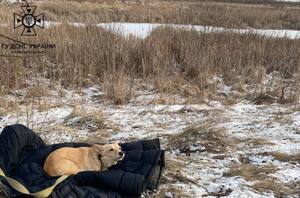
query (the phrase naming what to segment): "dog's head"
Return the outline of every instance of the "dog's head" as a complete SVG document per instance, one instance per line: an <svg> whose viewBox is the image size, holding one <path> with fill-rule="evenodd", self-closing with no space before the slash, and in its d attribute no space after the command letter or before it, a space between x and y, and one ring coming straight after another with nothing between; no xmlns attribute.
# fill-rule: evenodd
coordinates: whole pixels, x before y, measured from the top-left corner
<svg viewBox="0 0 300 198"><path fill-rule="evenodd" d="M116 164L116 163L124 158L125 154L122 152L121 147L119 144L120 143L114 143L112 144L107 144L103 145L95 144L92 145L92 149L97 153L98 157L98 159L102 161L102 162L105 166L105 168L107 168L111 166Z"/></svg>

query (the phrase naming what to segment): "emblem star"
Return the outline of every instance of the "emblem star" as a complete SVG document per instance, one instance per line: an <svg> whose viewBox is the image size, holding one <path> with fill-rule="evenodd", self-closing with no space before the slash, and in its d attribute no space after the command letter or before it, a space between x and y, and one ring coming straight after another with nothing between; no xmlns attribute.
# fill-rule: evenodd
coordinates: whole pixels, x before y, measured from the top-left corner
<svg viewBox="0 0 300 198"><path fill-rule="evenodd" d="M23 12L22 14L18 14L14 13L14 28L16 29L22 26L23 26L22 36L36 36L36 32L34 28L36 27L36 26L40 28L44 28L44 14L35 15L36 6L21 6Z"/></svg>

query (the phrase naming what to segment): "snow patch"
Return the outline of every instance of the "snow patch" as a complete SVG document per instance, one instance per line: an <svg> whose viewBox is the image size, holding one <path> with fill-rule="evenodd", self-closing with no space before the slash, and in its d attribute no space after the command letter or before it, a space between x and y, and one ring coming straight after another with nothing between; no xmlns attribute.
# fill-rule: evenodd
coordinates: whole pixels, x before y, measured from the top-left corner
<svg viewBox="0 0 300 198"><path fill-rule="evenodd" d="M281 181L285 183L295 182L300 181L300 167L296 167L294 168L286 168L282 170L277 171L275 175L274 176Z"/></svg>
<svg viewBox="0 0 300 198"><path fill-rule="evenodd" d="M219 27L208 26L194 25L167 24L143 23L129 23L117 22L108 23L91 24L89 25L94 25L119 34L127 37L132 36L144 39L150 35L153 30L159 27L170 27L178 29L189 30L194 30L199 32L212 33L216 33L229 32L241 34L256 34L269 37L297 39L300 38L300 31L296 30L290 30L284 29L280 30L268 29L256 29L252 28L246 29L239 29ZM57 26L63 23L50 21L45 21L45 27L48 28L52 26ZM67 23L76 27L84 27L87 25L83 23Z"/></svg>
<svg viewBox="0 0 300 198"><path fill-rule="evenodd" d="M36 110L35 110L31 113L29 115L25 115L23 114L19 116L14 115L10 114L4 117L0 120L0 128L2 128L8 125L14 124L18 123L26 125L30 122L31 127L43 125L42 124L54 125L62 123L66 117L70 115L73 109L68 107L63 107L65 108L54 108L50 109L47 111L40 112Z"/></svg>
<svg viewBox="0 0 300 198"><path fill-rule="evenodd" d="M91 99L96 98L94 97L99 97L104 95L103 92L100 91L100 87L98 86L93 86L95 87L90 87L83 90L83 91L88 98Z"/></svg>

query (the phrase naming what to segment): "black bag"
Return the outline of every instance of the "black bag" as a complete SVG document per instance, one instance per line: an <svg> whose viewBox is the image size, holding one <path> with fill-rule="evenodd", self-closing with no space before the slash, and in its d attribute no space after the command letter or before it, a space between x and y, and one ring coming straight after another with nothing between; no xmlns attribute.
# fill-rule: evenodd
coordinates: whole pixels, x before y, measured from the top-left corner
<svg viewBox="0 0 300 198"><path fill-rule="evenodd" d="M153 140L147 140L125 143L121 145L122 149L125 154L125 158L116 165L111 167L107 171L99 172L91 171L81 172L76 175L70 176L55 187L50 196L54 198L74 197L72 198L103 198L136 197L140 197L145 190L153 190L157 188L159 183L160 178L165 165L164 152L160 147L159 139ZM19 124L5 127L0 136L0 167L7 176L16 180L25 186L30 193L38 192L53 185L58 178L48 176L43 170L43 165L46 158L50 153L56 149L63 147L82 147L91 145L84 143L66 143L51 145L46 145L41 138L28 128ZM9 197L33 197L30 195L25 195L17 191L10 185L5 177L0 177L2 191Z"/></svg>

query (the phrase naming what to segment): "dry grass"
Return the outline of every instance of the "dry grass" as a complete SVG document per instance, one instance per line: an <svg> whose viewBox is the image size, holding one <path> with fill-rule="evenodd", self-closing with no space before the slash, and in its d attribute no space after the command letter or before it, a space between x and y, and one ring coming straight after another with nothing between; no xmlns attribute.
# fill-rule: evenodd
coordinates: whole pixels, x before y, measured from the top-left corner
<svg viewBox="0 0 300 198"><path fill-rule="evenodd" d="M260 155L267 156L273 156L274 158L274 159L284 162L293 162L298 163L300 160L300 153L296 154L289 154L277 152L263 152L265 153L260 153Z"/></svg>
<svg viewBox="0 0 300 198"><path fill-rule="evenodd" d="M105 94L105 96L112 100L115 104L123 104L129 102L133 95L133 90L132 92L133 86L133 79L123 72L118 72L114 75L109 74L105 75L104 76L103 82L102 84L102 88Z"/></svg>
<svg viewBox="0 0 300 198"><path fill-rule="evenodd" d="M116 2L96 3L98 2L77 2L67 1L69 2L51 3L41 3L41 9L48 14L49 20L90 22L93 23L118 21L127 22L139 22L162 23L196 24L217 26L245 28L250 27L259 28L300 29L300 24L298 20L300 8L296 7L283 6L279 7L266 5L250 5L225 3L205 2L194 2L178 1L174 2L162 1L155 1L135 2L128 3Z"/></svg>
<svg viewBox="0 0 300 198"><path fill-rule="evenodd" d="M48 96L49 94L48 86L47 86L43 84L36 83L35 85L31 86L26 89L26 96L24 97L29 98L40 98L44 96Z"/></svg>
<svg viewBox="0 0 300 198"><path fill-rule="evenodd" d="M255 166L257 165L247 164L237 164L231 166L229 171L223 175L226 176L232 177L235 176L240 176L244 178L245 180L249 181L253 181L266 179L271 178L269 175L269 174L273 174L277 171L277 167L273 165Z"/></svg>
<svg viewBox="0 0 300 198"><path fill-rule="evenodd" d="M277 197L284 197L298 194L299 192L299 182L293 183L280 183L276 181L277 180L270 175L273 174L279 169L276 166L272 165L261 165L259 166L247 163L241 163L243 164L239 164L233 165L231 166L229 171L224 174L224 176L230 176L228 177L236 176L240 176L244 178L246 180L255 182L251 187L256 190L260 192L272 192Z"/></svg>
<svg viewBox="0 0 300 198"><path fill-rule="evenodd" d="M194 24L230 27L246 28L250 27L257 28L294 29L300 29L299 14L300 7L278 2L271 2L275 5L265 4L243 4L249 2L241 0L228 0L227 2L217 1L163 1L159 0L143 1L111 1L80 0L76 1L43 1L39 2L39 11L46 13L46 20L66 22L70 21L75 22L97 23L104 22L139 22L162 23ZM10 6L4 5L0 5L0 20L9 23L11 22L12 13L18 11L16 5Z"/></svg>
<svg viewBox="0 0 300 198"><path fill-rule="evenodd" d="M275 145L275 143L273 143L270 141L266 139L262 138L248 138L248 139L241 141L244 142L249 146L253 148L256 148L260 146L271 145Z"/></svg>
<svg viewBox="0 0 300 198"><path fill-rule="evenodd" d="M263 68L267 74L276 71L285 79L292 79L299 71L300 58L298 54L300 53L299 40L280 39L270 38L250 34L242 35L231 33L201 33L191 30L177 30L170 28L160 28L156 30L146 39L125 38L99 28L90 26L84 28L80 28L64 25L44 30L43 34L39 34L37 38L21 38L26 42L45 42L56 43L56 49L48 51L41 57L21 58L1 58L0 63L0 81L3 92L13 89L18 89L26 86L26 80L30 76L38 76L37 73L53 81L58 81L65 87L82 87L94 84L101 84L108 97L118 104L127 103L132 96L132 79L140 79L153 83L158 91L169 93L180 93L186 96L191 96L200 100L204 97L213 97L215 93L215 86L210 83L213 76L223 76L225 83L239 90L243 84L258 85L264 78L258 77L257 72ZM18 38L16 32L3 28L4 33ZM274 97L280 98L282 94L274 91ZM295 90L294 95L297 95L299 90ZM1 41L8 42L1 37Z"/></svg>
<svg viewBox="0 0 300 198"><path fill-rule="evenodd" d="M224 176L228 176L231 177L236 176L240 176L244 178L246 180L252 182L256 182L250 187L257 191L262 192L272 192L277 197L284 197L297 195L299 192L299 182L286 183L281 183L277 182L275 178L272 176L278 169L276 166L272 165L260 165L260 166L247 163L244 163L240 164L236 164L231 166L229 171L224 174Z"/></svg>
<svg viewBox="0 0 300 198"><path fill-rule="evenodd" d="M254 35L241 35L229 33L213 34L201 34L191 31L178 31L167 29L157 29L148 39L152 44L156 53L156 57L162 56L165 59L157 63L157 58L152 58L152 65L162 65L160 74L168 74L172 77L176 79L176 83L168 83L170 78L169 75L163 78L165 83L157 83L164 87L159 90L166 90L166 84L175 84L174 89L180 90L181 84L187 84L186 81L192 82L200 91L207 90L214 91L213 87L209 82L213 75L220 75L224 77L225 83L231 85L235 88L240 88L236 85L249 84L259 84L263 79L257 77L257 73L263 67L267 73L275 71L279 71L283 78L288 78L298 71L298 63L291 59L298 59L296 54L288 49L296 50L296 48L290 48L293 43L299 41L292 41L285 39L270 39ZM281 93L274 92L276 97L280 99ZM281 45L280 52L276 50ZM289 53L285 50L291 51Z"/></svg>
<svg viewBox="0 0 300 198"><path fill-rule="evenodd" d="M226 138L226 135L222 129L214 129L213 124L207 123L200 126L193 126L187 127L181 134L171 136L168 141L168 149L179 149L183 153L188 154L195 152L202 152L204 151L212 153L223 153L231 149L236 144L235 140ZM195 150L191 151L190 148L191 145L198 147L199 145L199 148L204 147L203 150Z"/></svg>
<svg viewBox="0 0 300 198"><path fill-rule="evenodd" d="M83 130L87 130L90 134L86 137L79 137L76 141L80 142L80 141L84 142L93 143L101 143L107 142L110 136L112 131L116 130L116 128L112 125L108 123L107 124L106 118L101 111L97 111L87 112L82 105L78 105L74 106L73 110L69 116L65 118L64 123L64 127L74 131ZM108 132L109 129L111 132Z"/></svg>
<svg viewBox="0 0 300 198"><path fill-rule="evenodd" d="M98 129L106 128L105 122L105 118L102 112L87 112L84 108L83 106L78 105L73 107L73 110L69 116L65 118L64 122L69 126L72 127L80 127L87 124L87 122L90 122Z"/></svg>
<svg viewBox="0 0 300 198"><path fill-rule="evenodd" d="M297 192L296 188L293 188L287 184L282 184L270 179L271 180L263 180L256 183L252 186L254 189L259 191L260 192L272 192L277 197L286 197L290 195L296 195L297 193Z"/></svg>

